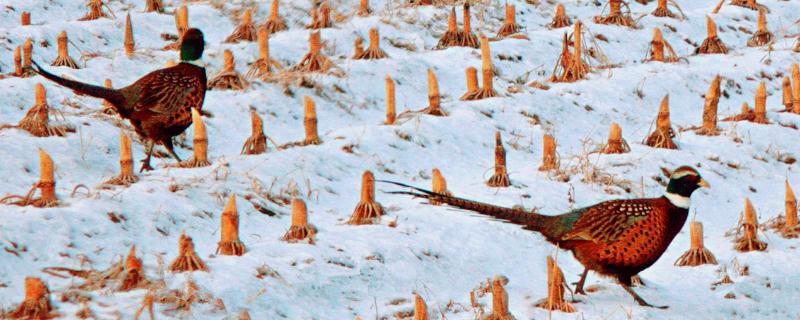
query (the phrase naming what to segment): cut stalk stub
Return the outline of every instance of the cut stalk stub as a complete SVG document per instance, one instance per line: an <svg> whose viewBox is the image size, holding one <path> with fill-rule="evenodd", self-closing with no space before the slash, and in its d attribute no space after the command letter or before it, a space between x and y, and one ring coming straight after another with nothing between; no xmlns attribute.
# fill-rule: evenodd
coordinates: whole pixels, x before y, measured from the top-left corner
<svg viewBox="0 0 800 320"><path fill-rule="evenodd" d="M501 133L497 130L495 137L495 160L494 173L487 182L487 185L491 187L507 187L511 185L506 166L506 153L502 143Z"/></svg>
<svg viewBox="0 0 800 320"><path fill-rule="evenodd" d="M468 96L462 98L462 100L477 100L499 96L498 94L493 88L493 71L494 71L491 59L490 49L488 39L482 35L480 39L481 48L482 70L482 87L476 89Z"/></svg>
<svg viewBox="0 0 800 320"><path fill-rule="evenodd" d="M203 271L207 273L208 269L205 264L195 252L194 245L191 237L188 236L184 233L182 233L179 239L179 256L170 264L169 269L172 272L177 273L184 272Z"/></svg>
<svg viewBox="0 0 800 320"><path fill-rule="evenodd" d="M690 231L691 245L690 249L677 259L674 265L679 266L695 266L707 264L717 264L716 258L714 256L709 250L704 247L703 240L703 228L701 222L692 221L690 224Z"/></svg>
<svg viewBox="0 0 800 320"><path fill-rule="evenodd" d="M135 52L135 42L133 36L132 24L130 14L126 16L125 28L124 33L124 48L125 52L128 57L132 57Z"/></svg>
<svg viewBox="0 0 800 320"><path fill-rule="evenodd" d="M734 242L734 248L738 251L742 252L757 251L765 251L767 248L767 244L758 239L757 235L759 227L755 210L749 198L745 198L745 205L743 217L740 222Z"/></svg>
<svg viewBox="0 0 800 320"><path fill-rule="evenodd" d="M139 181L139 177L134 174L133 161L131 149L131 142L129 137L124 132L120 132L120 174L117 176L105 182L106 185L118 185L127 186Z"/></svg>
<svg viewBox="0 0 800 320"><path fill-rule="evenodd" d="M208 141L205 123L203 121L200 112L196 109L192 108L192 122L194 130L193 145L193 157L186 161L177 164L178 167L183 168L191 168L206 167L211 165L207 157Z"/></svg>
<svg viewBox="0 0 800 320"><path fill-rule="evenodd" d="M473 67L468 67L465 71L466 77L466 81L467 91L459 99L463 101L469 100L476 95L479 89L478 84L477 69Z"/></svg>
<svg viewBox="0 0 800 320"><path fill-rule="evenodd" d="M755 110L750 109L749 105L745 102L742 106L740 114L724 118L723 121L745 121L763 124L770 124L766 116L766 103L767 95L765 82L762 80L756 90L755 99Z"/></svg>
<svg viewBox="0 0 800 320"><path fill-rule="evenodd" d="M606 145L601 152L604 154L622 154L630 152L630 147L626 141L622 136L622 131L620 126L616 123L612 123L609 130L608 140Z"/></svg>
<svg viewBox="0 0 800 320"><path fill-rule="evenodd" d="M515 6L507 3L505 5L505 19L503 24L498 31L497 36L499 38L503 38L511 36L519 32L521 28L516 22L515 15L516 17Z"/></svg>
<svg viewBox="0 0 800 320"><path fill-rule="evenodd" d="M239 217L236 205L236 196L230 196L221 216L221 237L216 250L217 254L225 255L240 256L244 254L246 250L245 246L239 239Z"/></svg>
<svg viewBox="0 0 800 320"><path fill-rule="evenodd" d="M369 39L370 43L368 48L359 54L353 58L359 60L361 59L368 60L372 60L388 58L388 55L380 48L379 43L380 40L377 28L371 28L369 31Z"/></svg>
<svg viewBox="0 0 800 320"><path fill-rule="evenodd" d="M326 72L331 66L330 60L321 53L321 43L320 34L318 31L310 32L309 39L309 44L310 50L293 69L300 72Z"/></svg>
<svg viewBox="0 0 800 320"><path fill-rule="evenodd" d="M422 297L418 294L415 294L414 303L414 320L429 320L429 318L427 310L427 306L425 302Z"/></svg>
<svg viewBox="0 0 800 320"><path fill-rule="evenodd" d="M555 14L552 21L549 26L550 28L555 29L567 27L573 24L571 20L566 14L563 4L558 3L555 8Z"/></svg>
<svg viewBox="0 0 800 320"><path fill-rule="evenodd" d="M630 13L630 8L621 0L609 0L609 5L610 11L607 15L603 16L603 15L594 17L594 22L600 24L611 24L634 28L636 24ZM622 7L623 3L626 7L626 12L622 12Z"/></svg>
<svg viewBox="0 0 800 320"><path fill-rule="evenodd" d="M649 135L645 141L646 145L656 148L673 149L678 149L677 144L672 140L675 136L674 130L672 129L670 120L669 103L669 96L667 95L662 100L656 122L656 129Z"/></svg>
<svg viewBox="0 0 800 320"><path fill-rule="evenodd" d="M328 28L332 27L331 18L330 16L331 10L330 6L327 1L324 1L317 6L319 7L312 7L310 14L312 19L311 23L307 27L307 29L321 29Z"/></svg>
<svg viewBox="0 0 800 320"><path fill-rule="evenodd" d="M492 281L491 287L492 299L492 312L483 320L513 320L516 318L508 311L508 296L504 288L503 278L499 277L495 277Z"/></svg>
<svg viewBox="0 0 800 320"><path fill-rule="evenodd" d="M702 43L695 51L696 54L727 54L728 50L724 43L721 41L717 35L717 28L715 23L711 17L707 15L706 19L707 23L707 37Z"/></svg>
<svg viewBox="0 0 800 320"><path fill-rule="evenodd" d="M13 195L0 199L0 203L21 206L32 206L40 208L47 207L57 207L58 201L55 192L54 167L53 160L43 149L39 149L40 177L39 181L33 185L25 196ZM37 188L40 190L41 198L32 198Z"/></svg>
<svg viewBox="0 0 800 320"><path fill-rule="evenodd" d="M31 21L31 19L30 12L26 11L24 11L21 13L20 22L21 26L26 26L30 25Z"/></svg>
<svg viewBox="0 0 800 320"><path fill-rule="evenodd" d="M250 42L255 41L257 37L255 24L252 21L252 9L246 9L242 15L240 24L236 26L235 30L225 39L224 43L237 43L241 41L245 41Z"/></svg>
<svg viewBox="0 0 800 320"><path fill-rule="evenodd" d="M86 21L95 20L101 18L108 18L108 16L103 10L103 6L107 6L100 0L89 0L87 7L89 11L86 15L77 20L82 21Z"/></svg>
<svg viewBox="0 0 800 320"><path fill-rule="evenodd" d="M262 27L262 28L266 30L271 34L281 31L286 30L287 26L284 19L279 15L279 0L272 0L271 5L270 14L267 20Z"/></svg>
<svg viewBox="0 0 800 320"><path fill-rule="evenodd" d="M145 12L158 12L160 13L164 11L164 7L162 3L162 0L146 0L146 3Z"/></svg>
<svg viewBox="0 0 800 320"><path fill-rule="evenodd" d="M263 81L268 81L273 74L273 71L283 69L279 62L270 57L269 42L269 31L265 28L260 28L258 32L258 37L259 57L250 67L246 75L247 79L253 80L254 79L259 79Z"/></svg>
<svg viewBox="0 0 800 320"><path fill-rule="evenodd" d="M67 124L51 124L51 120L63 120L63 115L56 110L51 108L47 102L45 88L41 83L37 83L35 87L35 104L27 111L25 116L21 119L17 125L18 128L25 130L37 137L64 136L69 132L74 132L75 128Z"/></svg>
<svg viewBox="0 0 800 320"><path fill-rule="evenodd" d="M553 82L573 82L584 79L592 71L588 63L583 57L583 38L582 33L583 25L580 20L575 23L574 31L571 36L575 51L570 54L568 47L569 38L565 35L563 49L554 67L553 74L549 80Z"/></svg>
<svg viewBox="0 0 800 320"><path fill-rule="evenodd" d="M657 3L657 8L651 13L653 16L662 17L675 18L678 16L677 15L670 11L667 5L667 0L658 0Z"/></svg>
<svg viewBox="0 0 800 320"><path fill-rule="evenodd" d="M459 46L467 47L478 48L479 44L479 38L472 33L471 26L471 22L470 5L468 1L465 1L463 7L463 20L464 18L463 26L463 30L459 34Z"/></svg>
<svg viewBox="0 0 800 320"><path fill-rule="evenodd" d="M189 20L187 4L183 4L175 10L175 22L177 34L178 39L174 42L165 46L162 50L179 50L180 48L181 40L184 34L189 28L189 25L188 18Z"/></svg>
<svg viewBox="0 0 800 320"><path fill-rule="evenodd" d="M68 48L68 37L66 31L62 31L57 38L57 45L58 53L57 58L50 64L53 66L63 66L75 69L79 69L78 65L75 62L69 55Z"/></svg>
<svg viewBox="0 0 800 320"><path fill-rule="evenodd" d="M263 120L258 114L255 109L251 109L251 128L252 134L246 141L241 151L241 155L251 155L262 154L267 151L267 139L263 129Z"/></svg>
<svg viewBox="0 0 800 320"><path fill-rule="evenodd" d="M665 40L663 38L662 31L658 28L654 28L653 33L653 38L649 45L648 52L648 56L646 60L651 61L655 61L667 63L671 63L678 62L679 58L670 44Z"/></svg>
<svg viewBox="0 0 800 320"><path fill-rule="evenodd" d="M446 181L441 172L438 168L433 168L432 173L432 191L438 194L448 196L452 196L452 194L447 188ZM432 200L429 202L433 205L438 205L442 204L440 201Z"/></svg>
<svg viewBox="0 0 800 320"><path fill-rule="evenodd" d="M455 11L455 8L451 8L451 11L448 17L448 26L447 30L441 37L435 49L442 49L450 47L459 46L460 42L460 33L458 29L457 23L457 19Z"/></svg>
<svg viewBox="0 0 800 320"><path fill-rule="evenodd" d="M364 17L365 16L369 16L372 12L372 10L369 5L369 0L360 0L359 8L357 12L357 15Z"/></svg>
<svg viewBox="0 0 800 320"><path fill-rule="evenodd" d="M756 0L731 0L730 3L731 5L743 7L752 10L756 10L765 9L759 4L758 4Z"/></svg>
<svg viewBox="0 0 800 320"><path fill-rule="evenodd" d="M290 243L306 241L310 244L314 244L314 237L317 231L315 227L308 223L308 215L306 203L303 200L295 198L292 202L291 224L289 229L281 239Z"/></svg>
<svg viewBox="0 0 800 320"><path fill-rule="evenodd" d="M766 45L774 42L775 38L774 34L770 32L767 28L766 14L766 10L762 9L759 12L757 23L757 31L753 35L747 42L747 46L752 47L757 47Z"/></svg>
<svg viewBox="0 0 800 320"><path fill-rule="evenodd" d="M448 116L447 112L441 109L441 97L440 95L438 81L435 74L432 69L427 69L428 89L428 98L429 106L419 111L421 113L436 116Z"/></svg>
<svg viewBox="0 0 800 320"><path fill-rule="evenodd" d="M383 213L383 207L375 199L375 188L374 184L375 180L374 175L368 170L362 174L361 198L347 223L353 225L378 224Z"/></svg>
<svg viewBox="0 0 800 320"><path fill-rule="evenodd" d="M543 154L542 163L540 167L539 166L539 171L550 171L559 169L559 160L556 151L556 142L553 136L546 133L543 137Z"/></svg>
<svg viewBox="0 0 800 320"><path fill-rule="evenodd" d="M545 298L536 303L536 307L537 307L552 311L558 311L568 313L576 312L576 309L568 302L564 298L567 286L563 273L552 256L547 256L547 273L548 291L547 298Z"/></svg>
<svg viewBox="0 0 800 320"><path fill-rule="evenodd" d="M304 120L305 138L302 145L318 145L322 143L322 142L318 135L317 124L316 107L314 101L308 96L303 96L304 108Z"/></svg>
<svg viewBox="0 0 800 320"><path fill-rule="evenodd" d="M798 224L798 204L796 196L787 178L785 182L785 210L784 214L774 219L769 223L769 227L773 229L778 233L785 238L796 238L800 237L800 224Z"/></svg>
<svg viewBox="0 0 800 320"><path fill-rule="evenodd" d="M395 87L393 79L387 75L385 79L386 99L386 113L385 122L383 122L387 125L391 125L395 124L396 119L395 96Z"/></svg>
<svg viewBox="0 0 800 320"><path fill-rule="evenodd" d="M721 78L718 74L713 80L706 95L704 104L702 120L702 127L697 132L696 134L712 136L719 135L719 131L717 127L717 113L721 90L720 89Z"/></svg>
<svg viewBox="0 0 800 320"><path fill-rule="evenodd" d="M249 84L240 73L236 69L235 60L231 51L225 48L224 55L224 62L223 69L216 75L211 78L208 82L208 88L216 90L244 90Z"/></svg>
<svg viewBox="0 0 800 320"><path fill-rule="evenodd" d="M6 315L11 319L29 319L33 320L44 319L51 319L59 316L53 312L53 308L50 302L50 293L48 288L40 278L28 277L25 280L25 297L23 302L13 311Z"/></svg>
<svg viewBox="0 0 800 320"><path fill-rule="evenodd" d="M116 291L124 291L122 292L143 288L149 282L145 279L141 260L136 257L136 248L134 244L130 249L125 261L123 278L122 282Z"/></svg>

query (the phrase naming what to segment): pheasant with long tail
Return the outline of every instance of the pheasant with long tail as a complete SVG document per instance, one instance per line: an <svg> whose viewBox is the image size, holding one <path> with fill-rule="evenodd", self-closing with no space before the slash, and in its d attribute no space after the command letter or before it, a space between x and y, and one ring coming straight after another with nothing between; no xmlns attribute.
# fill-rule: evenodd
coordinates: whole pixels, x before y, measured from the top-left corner
<svg viewBox="0 0 800 320"><path fill-rule="evenodd" d="M571 251L585 269L576 285L576 293L585 295L584 286L589 270L616 279L639 305L652 307L632 289L632 277L654 264L662 255L684 225L688 215L692 193L698 189L709 185L694 168L683 166L667 174L670 179L663 197L644 199L612 200L558 215L550 216L514 208L506 208L442 194L396 182L381 181L413 189L409 191L394 191L388 193L409 195L471 211L522 226L526 229L541 233L545 239L563 249Z"/></svg>

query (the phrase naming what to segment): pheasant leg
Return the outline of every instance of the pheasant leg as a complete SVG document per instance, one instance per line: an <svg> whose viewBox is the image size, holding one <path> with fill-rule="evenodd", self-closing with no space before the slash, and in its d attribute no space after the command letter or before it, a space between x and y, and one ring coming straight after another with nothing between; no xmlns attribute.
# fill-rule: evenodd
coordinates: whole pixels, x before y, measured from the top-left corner
<svg viewBox="0 0 800 320"><path fill-rule="evenodd" d="M171 137L170 139L165 140L164 143L163 143L169 154L179 163L182 161L179 157L174 150L174 146L173 145Z"/></svg>
<svg viewBox="0 0 800 320"><path fill-rule="evenodd" d="M662 309L666 309L669 307L667 306L655 306L648 303L635 292L628 284L620 283L620 284L634 299L639 305L643 306L657 308Z"/></svg>
<svg viewBox="0 0 800 320"><path fill-rule="evenodd" d="M150 165L150 161L154 148L154 142L152 141L147 141L146 144L146 158L141 161L142 162L142 166L140 170L140 173L146 171L151 171L155 169Z"/></svg>
<svg viewBox="0 0 800 320"><path fill-rule="evenodd" d="M584 290L584 286L586 279L588 275L589 269L585 268L578 282L576 283L572 283L576 285L575 290L575 294L584 295L586 295L586 292Z"/></svg>

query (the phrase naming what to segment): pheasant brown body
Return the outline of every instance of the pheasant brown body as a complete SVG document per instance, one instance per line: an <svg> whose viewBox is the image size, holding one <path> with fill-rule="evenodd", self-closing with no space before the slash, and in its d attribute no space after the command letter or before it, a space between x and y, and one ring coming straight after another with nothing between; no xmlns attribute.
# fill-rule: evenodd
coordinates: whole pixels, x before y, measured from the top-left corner
<svg viewBox="0 0 800 320"><path fill-rule="evenodd" d="M206 69L191 62L199 58L203 51L202 46L203 36L198 29L190 29L183 37L194 37L187 42L193 42L195 47L186 48L182 45L182 62L174 66L154 71L144 76L129 86L117 90L83 83L56 76L37 66L36 71L46 78L74 90L78 93L104 99L111 104L121 117L129 120L139 136L148 142L148 155L144 162L143 169L150 169L149 160L153 142L163 144L174 158L180 161L173 149L172 138L184 132L192 123L191 109L201 111L207 87Z"/></svg>
<svg viewBox="0 0 800 320"><path fill-rule="evenodd" d="M399 191L390 193L410 195L472 211L522 226L526 229L541 233L547 241L573 253L575 257L586 269L576 288L576 293L583 293L583 284L588 270L614 278L642 305L650 306L630 288L632 277L651 266L659 259L682 228L688 217L688 198L695 189L708 186L694 169L687 167L680 167L673 173L666 195L658 198L614 200L604 202L558 215L551 216L516 208L507 208L437 193L394 182L389 183L412 188L412 191Z"/></svg>

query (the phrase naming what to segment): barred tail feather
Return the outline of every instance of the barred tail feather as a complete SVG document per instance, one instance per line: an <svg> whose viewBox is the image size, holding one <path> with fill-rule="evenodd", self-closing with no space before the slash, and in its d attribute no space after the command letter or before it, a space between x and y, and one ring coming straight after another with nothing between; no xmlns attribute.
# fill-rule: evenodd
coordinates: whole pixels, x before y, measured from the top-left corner
<svg viewBox="0 0 800 320"><path fill-rule="evenodd" d="M423 189L397 182L381 180L375 180L378 181L412 189L411 191L391 191L386 193L408 195L433 201L443 203L462 209L471 211L515 224L523 226L527 229L535 231L541 231L544 216L533 212L529 212L521 209L508 208L446 195Z"/></svg>
<svg viewBox="0 0 800 320"><path fill-rule="evenodd" d="M81 94L87 95L98 98L104 99L116 107L120 107L124 105L125 101L124 97L119 91L99 86L92 85L60 77L53 74L43 69L35 62L33 62L33 70L40 75L50 80L75 91Z"/></svg>

